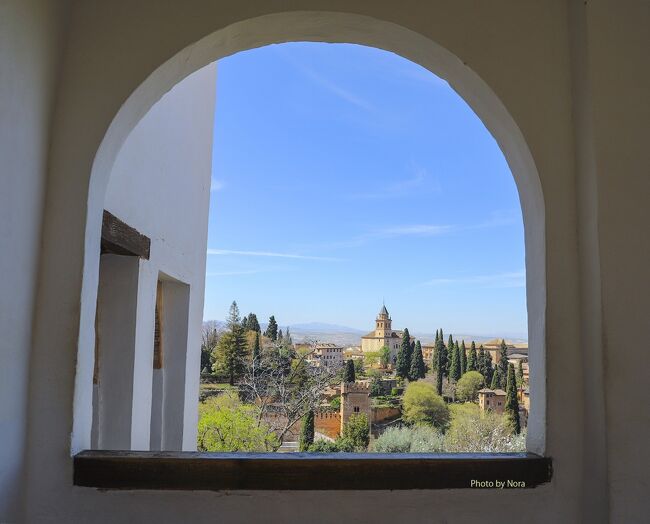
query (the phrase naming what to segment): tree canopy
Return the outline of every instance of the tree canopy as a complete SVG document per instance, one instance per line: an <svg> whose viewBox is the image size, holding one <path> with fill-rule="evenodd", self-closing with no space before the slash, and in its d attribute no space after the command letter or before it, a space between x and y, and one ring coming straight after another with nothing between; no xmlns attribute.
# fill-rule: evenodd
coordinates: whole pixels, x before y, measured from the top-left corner
<svg viewBox="0 0 650 524"><path fill-rule="evenodd" d="M425 424L432 425L444 431L449 422L449 410L441 396L437 394L435 389L431 384L421 381L409 383L405 391L403 398L403 418L407 423L414 424Z"/></svg>

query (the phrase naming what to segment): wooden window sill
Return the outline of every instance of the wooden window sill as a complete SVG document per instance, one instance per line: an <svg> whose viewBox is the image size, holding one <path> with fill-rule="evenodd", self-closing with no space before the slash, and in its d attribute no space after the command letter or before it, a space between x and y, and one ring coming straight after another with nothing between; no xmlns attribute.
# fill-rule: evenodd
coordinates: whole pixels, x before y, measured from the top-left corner
<svg viewBox="0 0 650 524"><path fill-rule="evenodd" d="M552 474L552 459L530 453L460 454L355 454L349 453L317 454L159 452L111 451L84 451L74 456L74 485L104 489L125 490L322 490L385 490L491 488L532 488L550 481Z"/></svg>

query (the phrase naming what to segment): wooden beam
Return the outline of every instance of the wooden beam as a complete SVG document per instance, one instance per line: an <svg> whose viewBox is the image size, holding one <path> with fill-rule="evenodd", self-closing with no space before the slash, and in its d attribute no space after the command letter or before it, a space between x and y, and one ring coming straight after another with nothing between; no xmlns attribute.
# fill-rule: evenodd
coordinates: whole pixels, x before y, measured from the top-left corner
<svg viewBox="0 0 650 524"><path fill-rule="evenodd" d="M101 239L101 254L115 254L131 256L137 256L144 259L149 259L150 253L150 239L109 212L104 209L103 216Z"/></svg>
<svg viewBox="0 0 650 524"><path fill-rule="evenodd" d="M497 489L496 481L503 482L504 488L532 488L550 481L552 474L552 459L529 453L462 454L364 454L342 453L325 454L295 453L288 454L264 453L135 452L126 451L84 451L74 456L74 485L106 489L139 490L358 490L460 489L480 488L476 483L492 482L492 488Z"/></svg>

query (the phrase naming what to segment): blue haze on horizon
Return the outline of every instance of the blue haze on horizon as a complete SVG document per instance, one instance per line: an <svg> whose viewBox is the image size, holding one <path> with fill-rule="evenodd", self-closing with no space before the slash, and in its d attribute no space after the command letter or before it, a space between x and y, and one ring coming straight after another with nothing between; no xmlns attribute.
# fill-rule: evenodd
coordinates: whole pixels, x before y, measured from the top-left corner
<svg viewBox="0 0 650 524"><path fill-rule="evenodd" d="M339 44L291 43L264 47L221 59L218 65L204 319L225 319L230 303L236 299L243 314L253 311L263 323L273 313L281 326L318 321L371 331L378 311L385 300L396 329L407 327L414 332L432 332L441 327L448 333L527 338L523 223L516 186L501 150L482 122L446 82L416 64L391 53L357 45Z"/></svg>

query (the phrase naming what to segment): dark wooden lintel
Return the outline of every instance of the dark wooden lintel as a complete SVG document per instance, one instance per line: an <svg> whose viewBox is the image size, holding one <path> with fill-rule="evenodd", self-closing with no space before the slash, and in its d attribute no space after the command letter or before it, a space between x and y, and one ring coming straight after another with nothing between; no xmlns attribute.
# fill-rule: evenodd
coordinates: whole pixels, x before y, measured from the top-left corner
<svg viewBox="0 0 650 524"><path fill-rule="evenodd" d="M149 259L150 253L150 239L109 212L104 209L103 216L101 239L101 254L115 254L131 256L137 256L144 259Z"/></svg>
<svg viewBox="0 0 650 524"><path fill-rule="evenodd" d="M474 482L503 482L505 488L523 487L532 488L550 481L552 474L552 459L528 453L494 454L353 454L344 453L324 454L293 453L289 454L166 452L84 451L74 457L74 485L107 489L136 490L140 489L169 490L390 490L479 488Z"/></svg>

